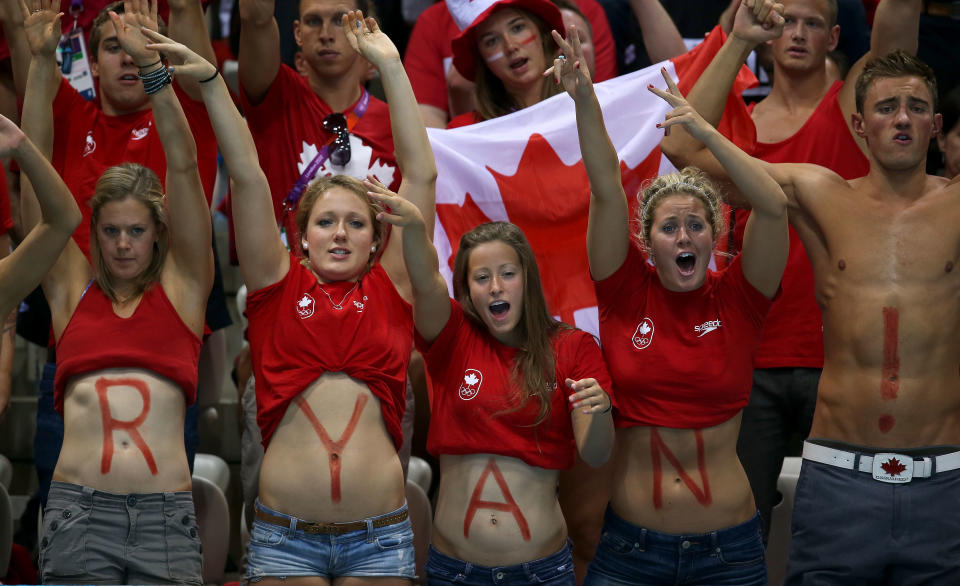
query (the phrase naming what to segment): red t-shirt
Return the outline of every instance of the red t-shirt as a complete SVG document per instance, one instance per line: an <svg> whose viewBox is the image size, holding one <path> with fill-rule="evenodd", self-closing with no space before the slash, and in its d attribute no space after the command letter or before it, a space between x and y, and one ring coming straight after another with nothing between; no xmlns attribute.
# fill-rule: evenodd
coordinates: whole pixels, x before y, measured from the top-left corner
<svg viewBox="0 0 960 586"><path fill-rule="evenodd" d="M323 119L334 111L312 91L306 78L282 64L263 101L258 104L252 104L244 91L240 91L243 110L258 150L260 164L269 182L276 216L279 220L282 203L321 147L331 141L335 136L323 129ZM319 168L316 177L344 174L360 179L371 173L395 192L400 186L400 173L396 163L388 107L384 102L371 96L367 110L350 132L351 160L345 167L334 165L329 159ZM354 111L355 104L343 114Z"/></svg>
<svg viewBox="0 0 960 586"><path fill-rule="evenodd" d="M347 281L319 285L315 275L290 255L290 269L281 281L249 293L245 312L249 320L248 334L255 377L258 411L257 418L262 434L262 444L266 447L284 415L291 400L326 372L341 372L366 384L379 401L384 422L397 448L402 444L401 422L406 404L406 373L413 345L413 327L412 308L400 296L383 268L377 263L357 284ZM338 301L344 298L342 310L335 310L329 296Z"/></svg>
<svg viewBox="0 0 960 586"><path fill-rule="evenodd" d="M13 223L10 206L8 187L5 174L0 166L0 235L7 234L13 227Z"/></svg>
<svg viewBox="0 0 960 586"><path fill-rule="evenodd" d="M57 341L57 367L54 390L55 408L62 415L65 389L70 379L75 376L111 368L140 368L166 378L181 388L189 405L195 402L201 340L181 319L159 283L147 290L130 318L117 317L111 301L98 286L96 282L92 282L82 297L67 326Z"/></svg>
<svg viewBox="0 0 960 586"><path fill-rule="evenodd" d="M431 420L426 448L434 455L488 453L518 458L530 465L550 469L566 469L573 465L576 449L570 415L569 389L564 383L566 379L594 378L604 390L610 392L611 384L601 353L593 337L580 330L562 330L554 336L552 342L555 359L555 379L549 415L540 425L533 425L539 410L539 401L530 398L519 410L510 411L519 405L512 373L516 351L494 339L484 327L467 318L458 302L451 300L451 315L439 336L431 344L416 336L417 347L423 354L432 389L431 402Z"/></svg>
<svg viewBox="0 0 960 586"><path fill-rule="evenodd" d="M52 163L78 202L83 218L74 235L75 241L89 259L90 220L92 211L87 202L92 197L97 181L107 168L126 162L134 162L152 169L164 185L166 178L166 160L158 133L153 130L153 110L148 109L126 115L112 116L105 114L97 103L86 100L64 78L61 82L54 103L54 143ZM201 180L209 204L217 172L217 143L204 103L192 100L174 84L197 147L198 164Z"/></svg>
<svg viewBox="0 0 960 586"><path fill-rule="evenodd" d="M452 39L461 33L454 21L445 2L437 2L423 11L418 17L409 39L404 59L404 65L415 93L418 103L435 107L448 112L447 75L452 62ZM596 67L594 82L600 82L617 76L615 44L602 6L595 0L575 0L578 6L586 17L593 31Z"/></svg>
<svg viewBox="0 0 960 586"><path fill-rule="evenodd" d="M765 322L762 340L757 350L754 364L756 368L801 367L823 368L822 320L820 310L815 298L813 270L801 241L794 229L790 227L790 249L787 263L781 283L783 293L772 306ZM838 98L843 82L836 81L811 116L796 134L778 143L755 143L752 155L769 163L812 163L831 169L847 180L866 175L869 171L869 163L847 128ZM736 210L735 240L737 248L741 247L748 212Z"/></svg>
<svg viewBox="0 0 960 586"><path fill-rule="evenodd" d="M650 426L689 429L712 427L730 419L746 406L752 385L753 355L760 338L763 321L771 302L751 285L743 275L739 255L721 272L708 271L705 283L698 289L688 292L672 292L663 287L654 269L632 244L623 265L611 276L595 283L599 312L601 345L613 380L617 400L614 418L617 427Z"/></svg>

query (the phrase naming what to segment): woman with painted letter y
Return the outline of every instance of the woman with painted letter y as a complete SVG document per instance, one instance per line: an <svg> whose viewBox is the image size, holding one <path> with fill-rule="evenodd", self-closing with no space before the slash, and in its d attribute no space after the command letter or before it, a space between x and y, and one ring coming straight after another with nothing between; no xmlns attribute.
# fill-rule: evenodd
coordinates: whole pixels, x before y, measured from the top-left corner
<svg viewBox="0 0 960 586"><path fill-rule="evenodd" d="M167 161L166 196L155 173L132 162L109 168L99 177L91 203L91 266L75 242L70 241L42 284L50 307L57 344L56 407L64 418L64 438L49 494L40 549L40 572L44 583L202 583L200 544L191 493L191 478L182 437L186 405L195 400L197 369L206 302L213 280L210 218L197 167L197 152L188 124L159 53L148 47L140 27L156 28L156 2L125 1L123 16L110 13L118 43L126 54L123 67L143 82ZM61 75L53 59L34 59L31 64L24 103L23 128L49 156L52 149L52 89ZM54 51L60 38L56 2L32 0L20 3L28 24L42 19L47 25L28 29L42 32L28 38L34 54ZM35 184L22 190L29 224L35 191L42 186Z"/></svg>
<svg viewBox="0 0 960 586"><path fill-rule="evenodd" d="M232 179L238 256L243 277L249 291L246 308L257 393L258 419L266 449L261 471L246 579L265 585L290 581L307 584L408 584L415 576L413 538L405 500L405 486L397 451L402 442L400 423L405 405L406 373L413 340L410 286L401 253L402 229L385 242L378 208L361 182L345 176L317 179L298 202L297 223L305 258L298 259L285 249L275 222L269 186L259 165L254 143L216 69L185 47L157 35L150 35L161 43L152 46L182 61L174 73L197 78ZM398 161L404 177L399 192L432 219L436 171L423 125L397 49L374 21L349 10L342 17L343 29L352 46L378 69L388 98Z"/></svg>
<svg viewBox="0 0 960 586"><path fill-rule="evenodd" d="M612 401L605 391L610 381L596 341L590 335L554 319L548 312L533 251L519 228L507 222L484 223L462 236L453 269L454 299L450 299L421 211L377 183L367 183L372 195L392 210L379 216L385 221L403 228L403 251L412 286L417 345L422 352L433 387L428 449L440 459L440 485L426 570L428 584L482 586L498 584L576 585L567 528L557 497L559 472L573 465L575 452L593 467L606 462L613 447Z"/></svg>
<svg viewBox="0 0 960 586"><path fill-rule="evenodd" d="M553 33L562 50L551 71L575 102L581 150L592 188L586 248L599 304L601 342L618 397L615 421L618 429L615 481L599 547L587 573L586 585L627 585L673 583L680 575L686 584L739 585L767 584L760 521L746 476L737 457L736 446L742 409L746 405L752 381L752 358L770 302L778 291L788 249L786 198L780 187L750 158L712 128L688 105L664 69L668 92L650 88L675 108L660 126L682 125L715 154L754 210L747 225L742 252L721 272L708 269L716 239L724 235L716 187L695 167L654 179L640 193L636 217L631 218L621 180L617 155L607 134L600 105L585 67L576 35L568 34L571 44Z"/></svg>

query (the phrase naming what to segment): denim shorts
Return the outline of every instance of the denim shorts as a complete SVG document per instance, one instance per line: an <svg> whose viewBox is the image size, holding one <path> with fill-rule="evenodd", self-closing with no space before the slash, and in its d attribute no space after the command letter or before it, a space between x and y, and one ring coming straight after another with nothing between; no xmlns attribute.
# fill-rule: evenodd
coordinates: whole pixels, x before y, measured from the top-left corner
<svg viewBox="0 0 960 586"><path fill-rule="evenodd" d="M584 582L585 586L630 586L672 584L700 584L742 586L753 585L764 586L768 584L762 536L762 524L758 513L747 522L728 528L701 534L680 535L660 533L630 523L618 516L608 507L599 545Z"/></svg>
<svg viewBox="0 0 960 586"><path fill-rule="evenodd" d="M331 534L314 534L295 529L298 519L266 507L257 500L256 509L290 520L290 526L284 527L258 519L253 522L247 561L246 579L253 583L267 577L284 579L290 577L318 576L332 579L343 576L366 577L397 577L415 579L416 571L412 529L410 520L374 529L373 523L378 519L406 511L407 505L389 513L365 519L368 528L339 535Z"/></svg>
<svg viewBox="0 0 960 586"><path fill-rule="evenodd" d="M486 586L495 585L545 584L552 586L576 586L571 549L571 543L568 538L567 543L557 552L546 557L516 565L492 567L478 565L445 555L431 546L429 552L425 570L428 585Z"/></svg>
<svg viewBox="0 0 960 586"><path fill-rule="evenodd" d="M43 583L146 584L202 584L202 566L201 547L191 492L117 494L53 480L43 521L44 533L40 546L40 575Z"/></svg>

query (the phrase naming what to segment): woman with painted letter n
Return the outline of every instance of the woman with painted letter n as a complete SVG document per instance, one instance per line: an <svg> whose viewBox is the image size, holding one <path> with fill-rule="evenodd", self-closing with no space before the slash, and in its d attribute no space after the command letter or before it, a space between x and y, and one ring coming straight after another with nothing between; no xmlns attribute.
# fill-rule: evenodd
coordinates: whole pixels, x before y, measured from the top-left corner
<svg viewBox="0 0 960 586"><path fill-rule="evenodd" d="M788 251L786 197L780 187L750 158L712 128L688 105L664 70L669 92L650 89L674 107L661 126L680 124L710 148L754 209L747 225L742 252L721 272L708 269L716 239L724 235L716 187L695 167L654 179L639 196L636 217L630 218L616 153L607 134L600 106L574 34L570 44L554 33L563 55L554 62L552 74L574 99L582 154L592 188L586 248L599 304L601 342L618 397L615 421L618 429L615 481L600 544L585 581L591 585L624 585L672 583L681 575L685 584L738 585L767 584L760 521L746 475L737 459L736 446L742 409L746 405L752 381L752 358L770 302L777 294Z"/></svg>
<svg viewBox="0 0 960 586"><path fill-rule="evenodd" d="M614 446L608 374L596 341L590 335L554 319L547 310L534 253L520 229L506 221L482 224L461 237L453 272L455 300L450 298L421 212L379 184L367 183L372 195L391 209L380 218L403 229L403 248L414 294L414 320L418 341L433 387L428 449L440 459L440 486L426 571L428 584L488 585L499 584L576 584L566 525L557 497L558 472L572 466L576 452L593 467L606 462Z"/></svg>
<svg viewBox="0 0 960 586"><path fill-rule="evenodd" d="M413 536L405 502L405 486L397 451L402 442L400 423L405 405L406 370L413 344L410 284L401 254L402 230L396 231L386 243L377 204L369 198L363 183L344 175L318 179L303 193L296 216L304 259L297 258L285 249L275 222L269 186L259 164L252 139L215 68L182 45L152 34L160 43L152 46L184 62L174 72L200 78L203 96L233 183L233 210L241 271L249 292L246 307L258 405L258 421L266 449L261 471L246 577L251 583L278 584L289 580L307 584L408 584L415 576ZM378 69L388 98L398 161L404 176L399 191L432 219L436 172L426 133L396 47L371 18L364 20L360 11L345 11L340 20L350 44Z"/></svg>
<svg viewBox="0 0 960 586"><path fill-rule="evenodd" d="M200 543L191 494L191 478L183 442L184 410L194 400L206 302L213 280L210 216L197 167L197 151L185 116L171 85L171 77L159 54L148 46L140 27L156 28L156 2L126 1L123 16L110 13L117 41L126 54L124 67L142 83L150 102L167 163L166 196L155 173L132 162L109 168L99 177L91 203L91 266L75 242L70 241L42 284L50 305L58 359L54 403L64 420L64 438L49 494L40 549L40 572L44 583L202 583ZM53 59L32 59L24 103L23 128L49 156L52 148L52 96L45 88L56 88L60 73ZM21 1L27 19L46 19L48 26L58 30L60 17L47 1L30 0L32 11ZM50 43L45 47L32 47L34 53L55 50L60 34L49 34L32 42ZM38 183L23 190L29 219L35 190L42 187Z"/></svg>

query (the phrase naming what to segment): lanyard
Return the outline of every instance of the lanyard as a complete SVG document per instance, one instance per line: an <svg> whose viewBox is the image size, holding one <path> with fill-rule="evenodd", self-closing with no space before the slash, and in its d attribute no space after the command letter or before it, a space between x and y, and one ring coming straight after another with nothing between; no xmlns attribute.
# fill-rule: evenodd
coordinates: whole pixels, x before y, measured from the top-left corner
<svg viewBox="0 0 960 586"><path fill-rule="evenodd" d="M283 205L284 211L292 211L296 209L299 200L306 187L329 157L332 149L329 147L336 138L336 135L320 148L318 153L305 169L285 199ZM353 111L346 116L348 133L352 131L358 121L365 113L369 105L370 97L368 91L364 88L360 99Z"/></svg>

